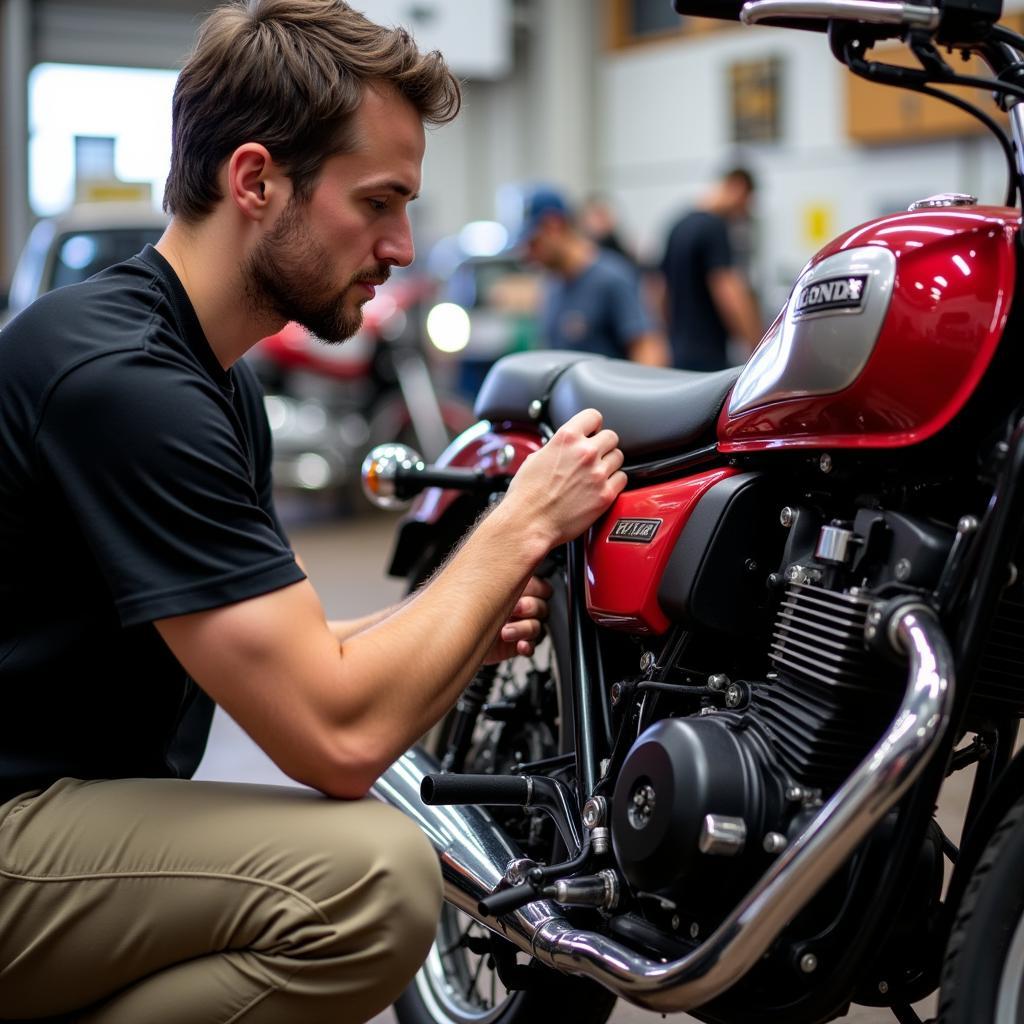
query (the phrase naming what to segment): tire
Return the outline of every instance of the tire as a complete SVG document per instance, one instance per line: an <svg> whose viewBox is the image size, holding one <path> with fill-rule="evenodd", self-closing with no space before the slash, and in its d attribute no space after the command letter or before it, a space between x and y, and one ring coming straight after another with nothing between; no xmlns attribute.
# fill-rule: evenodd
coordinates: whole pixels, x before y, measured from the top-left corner
<svg viewBox="0 0 1024 1024"><path fill-rule="evenodd" d="M1024 797L1006 815L992 836L968 884L948 943L942 978L938 1024L1020 1024L1024 1019L1024 871Z"/></svg>
<svg viewBox="0 0 1024 1024"><path fill-rule="evenodd" d="M399 1024L536 1024L540 1021L559 1021L563 1024L605 1024L615 1005L617 997L590 980L563 975L534 962L529 970L533 977L528 987L511 992L506 991L498 978L486 940L499 944L511 956L510 945L464 914L444 904L437 937L422 968L393 1007ZM440 748L449 732L452 711L431 734ZM420 566L411 579L412 589L431 574L434 566ZM552 642L550 659L554 672L559 672L558 653L561 645ZM492 766L475 765L470 754L465 770L486 770ZM476 953L459 940L466 937L474 941ZM554 751L534 750L530 756L539 757Z"/></svg>

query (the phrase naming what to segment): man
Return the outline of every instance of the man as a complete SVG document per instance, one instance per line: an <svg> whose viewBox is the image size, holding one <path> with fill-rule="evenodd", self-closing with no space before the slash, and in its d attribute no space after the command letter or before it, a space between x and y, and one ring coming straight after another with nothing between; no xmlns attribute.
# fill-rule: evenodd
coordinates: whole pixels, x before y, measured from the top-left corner
<svg viewBox="0 0 1024 1024"><path fill-rule="evenodd" d="M664 292L664 312L674 365L680 368L707 371L725 369L729 364L727 345L730 338L738 339L745 352L750 352L760 340L762 329L756 302L742 271L738 267L730 236L730 225L748 215L755 185L752 175L744 168L733 168L698 203L697 208L683 216L671 229L661 266Z"/></svg>
<svg viewBox="0 0 1024 1024"><path fill-rule="evenodd" d="M625 484L616 439L592 409L574 418L523 466L510 489L429 586L395 609L354 622L328 623L275 518L270 494L268 429L251 373L237 359L290 318L337 342L358 329L362 306L392 269L414 258L406 208L420 189L425 123L444 123L458 112L459 88L438 54L420 54L405 32L376 27L339 0L250 0L219 9L205 22L175 89L172 166L164 199L173 221L157 246L89 281L42 297L0 334L0 688L0 1018L72 1015L87 1024L337 1024L368 1019L394 999L419 965L434 935L440 896L437 862L419 831L389 807L354 798L453 703L481 661L532 651L545 611L543 586L530 575L550 548L584 531ZM344 803L297 790L190 782L208 732L213 699L227 710L288 775Z"/></svg>
<svg viewBox="0 0 1024 1024"><path fill-rule="evenodd" d="M654 331L641 296L636 269L619 254L603 249L579 230L564 198L557 191L539 187L526 197L519 245L526 259L547 269L551 275L541 309L540 333L548 348L588 351L613 358L626 358L650 365L663 366L669 363L669 350L662 336Z"/></svg>

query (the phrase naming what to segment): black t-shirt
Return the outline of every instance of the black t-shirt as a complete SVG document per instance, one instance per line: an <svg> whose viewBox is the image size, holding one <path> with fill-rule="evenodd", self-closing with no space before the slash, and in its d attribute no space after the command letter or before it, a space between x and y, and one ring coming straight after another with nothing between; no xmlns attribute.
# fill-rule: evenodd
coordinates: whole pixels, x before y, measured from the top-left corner
<svg viewBox="0 0 1024 1024"><path fill-rule="evenodd" d="M214 356L183 288L167 262L150 246L139 255L83 283L46 294L0 331L0 799L62 778L187 777L194 772L205 746L213 707L170 653L152 623L155 619L219 607L304 579L273 510L270 474L270 438L258 383L245 363L225 372Z"/></svg>
<svg viewBox="0 0 1024 1024"><path fill-rule="evenodd" d="M675 365L680 368L698 370L720 370L728 365L726 347L729 333L714 304L707 283L708 274L716 270L733 266L734 259L726 221L718 215L705 211L692 211L677 222L670 232L661 268L665 278L668 302L668 331Z"/></svg>

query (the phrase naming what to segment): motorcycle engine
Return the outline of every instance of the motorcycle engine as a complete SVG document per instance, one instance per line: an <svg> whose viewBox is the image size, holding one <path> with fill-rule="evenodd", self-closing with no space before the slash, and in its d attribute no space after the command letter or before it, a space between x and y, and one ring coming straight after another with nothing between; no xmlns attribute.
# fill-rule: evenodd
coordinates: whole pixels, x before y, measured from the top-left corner
<svg viewBox="0 0 1024 1024"><path fill-rule="evenodd" d="M786 533L780 569L769 577L775 589L765 611L770 620L767 657L758 678L738 678L723 671L736 665L722 654L723 670L707 675L709 697L669 697L667 712L660 701L672 686L659 685L659 719L641 731L622 762L612 797L611 829L614 852L623 874L636 892L647 893L695 911L717 904L733 886L745 885L801 831L818 806L840 787L891 723L903 694L906 670L869 651L871 605L894 594L935 587L950 552L954 531L931 521L865 508L848 521L826 520L813 510L785 507L780 518ZM718 524L715 537L725 537L732 550L709 554L716 593L742 594L741 588L722 587L731 564L749 564L752 556L737 538L754 534ZM688 581L685 605L692 619L701 614L700 580ZM696 683L692 671L676 682ZM744 620L730 605L730 621Z"/></svg>

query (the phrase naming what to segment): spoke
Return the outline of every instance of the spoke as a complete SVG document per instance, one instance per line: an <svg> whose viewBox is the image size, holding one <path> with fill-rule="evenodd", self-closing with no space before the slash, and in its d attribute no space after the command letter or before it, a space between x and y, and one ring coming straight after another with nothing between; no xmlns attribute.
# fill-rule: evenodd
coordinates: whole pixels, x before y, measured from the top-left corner
<svg viewBox="0 0 1024 1024"><path fill-rule="evenodd" d="M484 963L484 957L479 957L475 968L467 986L464 998L471 999L471 992L475 992L477 983ZM478 1004L480 1000L479 992L476 992Z"/></svg>
<svg viewBox="0 0 1024 1024"><path fill-rule="evenodd" d="M493 966L491 970L490 1001L490 1007L493 1008L496 1004L496 981L497 971Z"/></svg>
<svg viewBox="0 0 1024 1024"><path fill-rule="evenodd" d="M475 924L472 920L453 943L443 949L439 949L439 955L446 958L459 949L465 947L471 931Z"/></svg>

